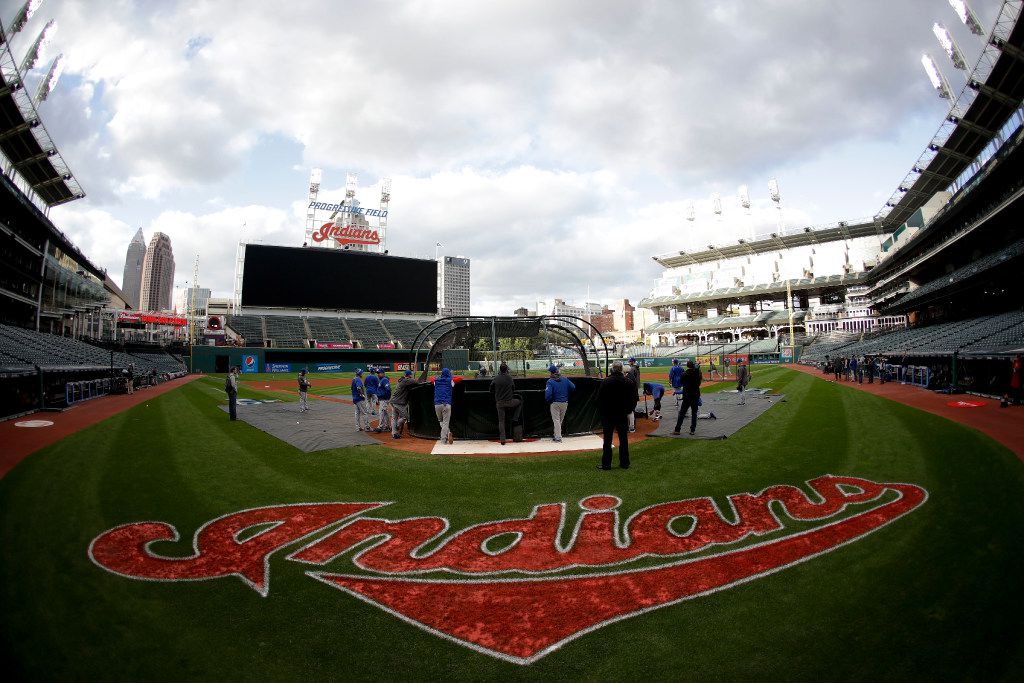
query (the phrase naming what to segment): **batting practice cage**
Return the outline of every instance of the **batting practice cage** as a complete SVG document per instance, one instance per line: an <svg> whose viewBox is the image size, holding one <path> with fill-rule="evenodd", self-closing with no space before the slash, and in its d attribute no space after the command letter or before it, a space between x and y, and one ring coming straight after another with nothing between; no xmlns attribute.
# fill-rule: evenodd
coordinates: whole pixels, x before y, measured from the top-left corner
<svg viewBox="0 0 1024 683"><path fill-rule="evenodd" d="M491 379L504 361L515 379L516 396L523 402L522 419L523 433L528 437L552 436L553 425L544 395L550 365L555 364L561 373L569 375L576 388L572 393L563 427L564 434L592 433L598 424L596 393L602 377L608 373L609 351L602 334L586 320L569 316L487 317L458 316L439 319L427 325L414 341L415 367L424 369L418 378L423 384L410 391L410 434L425 438L438 438L441 430L433 408L433 386L427 382L450 359L463 358L469 367L450 367L453 371L487 369L487 376L459 380L454 388L450 428L456 438L493 439L498 437L497 415Z"/></svg>

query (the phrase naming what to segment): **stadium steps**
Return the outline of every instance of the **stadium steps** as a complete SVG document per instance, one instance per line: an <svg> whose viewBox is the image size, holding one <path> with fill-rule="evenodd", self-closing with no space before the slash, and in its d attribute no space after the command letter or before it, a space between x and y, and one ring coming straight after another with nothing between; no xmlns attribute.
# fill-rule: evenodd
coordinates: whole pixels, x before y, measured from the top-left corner
<svg viewBox="0 0 1024 683"><path fill-rule="evenodd" d="M354 341L355 338L350 327L349 326L345 318L341 318L340 321L347 334L347 337L350 341Z"/></svg>

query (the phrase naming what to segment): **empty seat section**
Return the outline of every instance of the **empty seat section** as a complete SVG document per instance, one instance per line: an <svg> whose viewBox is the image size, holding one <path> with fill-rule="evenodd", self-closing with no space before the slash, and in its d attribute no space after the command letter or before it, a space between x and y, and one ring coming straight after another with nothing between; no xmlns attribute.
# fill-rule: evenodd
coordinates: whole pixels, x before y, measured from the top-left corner
<svg viewBox="0 0 1024 683"><path fill-rule="evenodd" d="M275 347L284 348L295 348L306 347L307 335L303 318L295 316L284 316L268 315L263 316L266 328L267 339L272 340Z"/></svg>
<svg viewBox="0 0 1024 683"><path fill-rule="evenodd" d="M226 325L243 338L244 342L248 345L253 346L264 346L264 336L262 319L260 316L244 315L227 315Z"/></svg>
<svg viewBox="0 0 1024 683"><path fill-rule="evenodd" d="M346 323L351 331L354 340L358 340L363 348L373 348L378 344L391 341L380 321L371 319L359 318L347 318Z"/></svg>

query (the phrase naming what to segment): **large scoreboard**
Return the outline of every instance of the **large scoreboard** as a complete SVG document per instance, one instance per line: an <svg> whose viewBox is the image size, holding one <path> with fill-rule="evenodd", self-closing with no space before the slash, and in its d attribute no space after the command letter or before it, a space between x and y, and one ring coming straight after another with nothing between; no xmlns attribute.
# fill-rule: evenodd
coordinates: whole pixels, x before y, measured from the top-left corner
<svg viewBox="0 0 1024 683"><path fill-rule="evenodd" d="M433 314L437 311L437 264L433 260L398 257L366 252L312 248L299 248L248 244L245 248L241 301L242 307L366 311Z"/></svg>

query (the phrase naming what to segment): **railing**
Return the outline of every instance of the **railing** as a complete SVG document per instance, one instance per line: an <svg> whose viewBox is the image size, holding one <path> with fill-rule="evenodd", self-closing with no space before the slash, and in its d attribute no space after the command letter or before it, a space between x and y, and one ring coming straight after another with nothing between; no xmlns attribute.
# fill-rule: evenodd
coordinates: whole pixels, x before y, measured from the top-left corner
<svg viewBox="0 0 1024 683"><path fill-rule="evenodd" d="M891 372L895 372L899 382L925 388L929 386L931 375L930 367L924 366L906 366L890 365L889 367Z"/></svg>
<svg viewBox="0 0 1024 683"><path fill-rule="evenodd" d="M103 379L85 380L66 383L66 404L70 406L75 403L106 395L110 393L111 385L111 381L108 377Z"/></svg>

